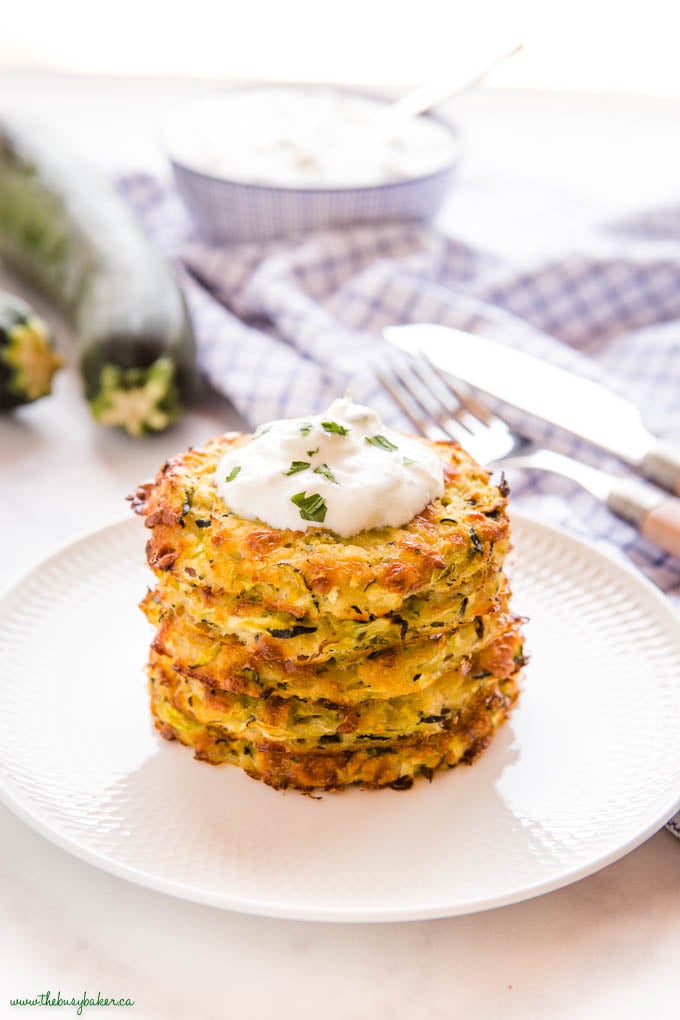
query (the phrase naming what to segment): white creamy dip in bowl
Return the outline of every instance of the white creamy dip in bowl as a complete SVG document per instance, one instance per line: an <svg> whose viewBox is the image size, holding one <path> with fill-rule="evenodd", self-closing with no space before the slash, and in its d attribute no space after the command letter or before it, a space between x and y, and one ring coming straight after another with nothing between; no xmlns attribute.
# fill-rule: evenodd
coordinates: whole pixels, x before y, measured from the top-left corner
<svg viewBox="0 0 680 1020"><path fill-rule="evenodd" d="M455 128L430 114L404 121L385 117L388 101L337 87L287 84L238 87L203 97L176 110L165 125L164 140L180 193L203 235L214 241L245 241L287 236L344 225L406 219L429 220L436 214L445 197L458 159L459 143Z"/></svg>

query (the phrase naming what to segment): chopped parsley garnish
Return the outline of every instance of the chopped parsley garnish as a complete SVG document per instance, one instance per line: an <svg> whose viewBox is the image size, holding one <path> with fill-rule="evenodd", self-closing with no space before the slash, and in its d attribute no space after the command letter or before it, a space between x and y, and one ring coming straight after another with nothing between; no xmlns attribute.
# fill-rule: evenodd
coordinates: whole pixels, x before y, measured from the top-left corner
<svg viewBox="0 0 680 1020"><path fill-rule="evenodd" d="M284 475L292 475L304 470L309 469L311 463L300 461L292 461L290 467L287 471L283 472Z"/></svg>
<svg viewBox="0 0 680 1020"><path fill-rule="evenodd" d="M332 421L325 421L320 423L325 432L343 436L348 434L349 429L339 423Z"/></svg>
<svg viewBox="0 0 680 1020"><path fill-rule="evenodd" d="M225 482L230 482L234 480L241 471L241 466L235 466L225 478Z"/></svg>
<svg viewBox="0 0 680 1020"><path fill-rule="evenodd" d="M300 432L303 436L307 436L311 431L313 427L312 423L306 422L300 425Z"/></svg>
<svg viewBox="0 0 680 1020"><path fill-rule="evenodd" d="M326 478L330 481L336 484L339 484L327 464L323 463L314 469L314 473L319 474Z"/></svg>
<svg viewBox="0 0 680 1020"><path fill-rule="evenodd" d="M378 434L371 437L365 437L365 442L368 444L389 452L397 450L399 448L383 435Z"/></svg>
<svg viewBox="0 0 680 1020"><path fill-rule="evenodd" d="M318 453L320 448L316 447L318 448L306 451L307 452L307 456L311 457Z"/></svg>
<svg viewBox="0 0 680 1020"><path fill-rule="evenodd" d="M301 519L322 523L325 519L327 511L327 506L323 497L317 493L310 494L309 496L303 491L291 497L291 501L299 508Z"/></svg>

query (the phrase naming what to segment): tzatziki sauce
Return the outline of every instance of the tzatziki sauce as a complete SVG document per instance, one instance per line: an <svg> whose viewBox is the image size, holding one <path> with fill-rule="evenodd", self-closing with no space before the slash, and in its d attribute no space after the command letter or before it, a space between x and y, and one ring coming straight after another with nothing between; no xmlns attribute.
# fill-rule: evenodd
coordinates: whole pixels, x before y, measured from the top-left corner
<svg viewBox="0 0 680 1020"><path fill-rule="evenodd" d="M392 119L385 115L387 102L329 87L263 86L229 91L204 98L176 112L167 127L166 140L172 159L192 169L232 181L273 187L312 188L343 188L379 185L435 173L453 164L457 154L457 140L452 132L432 117Z"/></svg>
<svg viewBox="0 0 680 1020"><path fill-rule="evenodd" d="M301 418L276 420L260 427L249 442L225 454L218 463L214 477L217 493L231 511L246 519L259 520L275 528L302 531L324 528L346 539L368 529L406 524L444 491L444 462L425 444L387 428L374 411L345 397L334 401L323 414Z"/></svg>

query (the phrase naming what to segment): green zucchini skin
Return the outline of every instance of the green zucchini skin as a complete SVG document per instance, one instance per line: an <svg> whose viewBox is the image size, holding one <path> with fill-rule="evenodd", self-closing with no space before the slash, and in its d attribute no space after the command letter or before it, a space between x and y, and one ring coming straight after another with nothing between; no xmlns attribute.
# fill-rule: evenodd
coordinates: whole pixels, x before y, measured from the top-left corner
<svg viewBox="0 0 680 1020"><path fill-rule="evenodd" d="M34 311L28 303L9 293L0 291L0 411L5 411L34 401L51 393L51 385L54 374L63 363L63 359L56 351L47 325Z"/></svg>
<svg viewBox="0 0 680 1020"><path fill-rule="evenodd" d="M105 179L47 126L4 116L0 125L0 253L7 263L60 305L72 322L79 344L79 359L86 397L97 418L135 434L165 428L179 415L182 405L195 395L197 380L195 341L182 294L169 266L151 247L124 202ZM114 395L112 370L117 370L117 392L139 391L159 359L165 368L163 375L167 392L162 397L163 413L126 421L124 409L102 416L102 405ZM155 372L154 394L158 398L159 372Z"/></svg>

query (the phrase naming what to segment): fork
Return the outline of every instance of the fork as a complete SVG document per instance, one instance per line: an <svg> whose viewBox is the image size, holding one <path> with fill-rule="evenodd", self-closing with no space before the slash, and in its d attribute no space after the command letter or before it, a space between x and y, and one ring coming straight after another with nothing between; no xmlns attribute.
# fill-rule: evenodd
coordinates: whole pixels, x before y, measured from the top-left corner
<svg viewBox="0 0 680 1020"><path fill-rule="evenodd" d="M514 431L476 396L465 383L443 374L425 356L408 361L404 360L378 372L379 380L419 433L433 440L454 439L480 462L491 468L521 468L536 469L570 478L605 504L611 512L631 525L645 537L665 551L680 558L680 500L669 496L653 486L636 480L615 476L557 452L540 447Z"/></svg>

